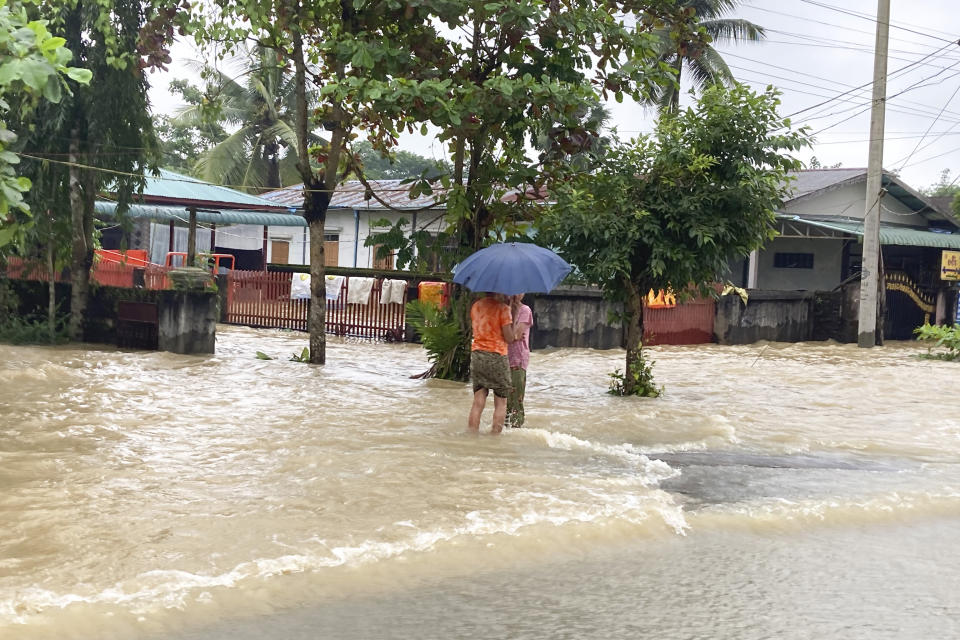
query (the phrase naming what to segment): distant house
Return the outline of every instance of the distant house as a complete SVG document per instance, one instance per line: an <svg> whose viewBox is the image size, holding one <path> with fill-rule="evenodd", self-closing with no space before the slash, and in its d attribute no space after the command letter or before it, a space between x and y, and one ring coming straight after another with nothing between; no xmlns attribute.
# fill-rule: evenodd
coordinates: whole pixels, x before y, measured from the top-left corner
<svg viewBox="0 0 960 640"><path fill-rule="evenodd" d="M261 269L265 267L270 249L266 241L270 235L304 236L306 229L306 221L288 207L263 198L166 170L161 169L158 176L147 175L144 191L130 207L126 215L126 224L117 220L115 203L106 198L98 200L95 205L96 217L107 225L101 230L101 242L104 249L146 249L151 263L164 264L168 252L186 252L187 248L189 209L196 210L198 224L196 245L198 252L227 253L234 255L238 269Z"/></svg>
<svg viewBox="0 0 960 640"><path fill-rule="evenodd" d="M866 201L866 169L822 169L796 172L792 185L792 195L777 212L779 236L745 260L733 263L728 277L733 283L749 289L831 291L861 271L863 224ZM941 258L943 250L960 250L960 224L943 205L917 192L892 173L884 172L882 183L885 191L881 201L880 229L883 269L886 276L887 338L909 338L911 329L926 320L946 319L956 304L956 285L940 278Z"/></svg>
<svg viewBox="0 0 960 640"><path fill-rule="evenodd" d="M358 181L347 181L338 187L328 208L325 225L325 254L327 266L392 269L396 267L393 256L378 260L376 256L376 247L365 247L365 241L372 232L386 230L385 226L377 227L376 223L386 220L392 225L403 217L407 222L406 232L408 236L416 230L425 230L435 234L444 229L445 205L437 203L433 196L423 195L413 199L409 197L410 185L398 180L369 180L369 184L374 192L386 205L367 193L366 187ZM275 264L309 264L309 235L294 233L288 229L276 228L270 230L268 261ZM262 194L262 198L276 205L297 209L302 208L304 197L302 184Z"/></svg>

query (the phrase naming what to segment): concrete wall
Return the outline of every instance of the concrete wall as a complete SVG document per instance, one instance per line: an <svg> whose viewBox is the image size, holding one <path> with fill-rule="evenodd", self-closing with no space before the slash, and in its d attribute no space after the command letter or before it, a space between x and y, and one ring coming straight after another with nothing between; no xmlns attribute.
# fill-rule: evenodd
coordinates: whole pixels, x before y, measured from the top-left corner
<svg viewBox="0 0 960 640"><path fill-rule="evenodd" d="M211 354L215 352L215 332L217 319L217 295L211 292L173 291L161 291L159 301L158 345L160 350L183 354Z"/></svg>
<svg viewBox="0 0 960 640"><path fill-rule="evenodd" d="M624 332L622 323L610 321L610 311L620 311L621 307L603 300L599 289L584 287L562 287L549 294L527 294L525 301L531 308L534 315L534 327L531 333L531 349L540 349L550 347L579 347L600 349L623 348Z"/></svg>
<svg viewBox="0 0 960 640"><path fill-rule="evenodd" d="M821 239L775 238L759 253L758 289L771 290L831 290L840 282L842 271L843 239ZM774 257L776 253L814 253L813 269L787 268L774 268Z"/></svg>
<svg viewBox="0 0 960 640"><path fill-rule="evenodd" d="M748 344L763 340L789 342L812 340L814 320L814 294L800 291L775 291L749 290L749 302L745 306L739 297L734 295L723 296L717 301L714 331L716 341L721 344Z"/></svg>

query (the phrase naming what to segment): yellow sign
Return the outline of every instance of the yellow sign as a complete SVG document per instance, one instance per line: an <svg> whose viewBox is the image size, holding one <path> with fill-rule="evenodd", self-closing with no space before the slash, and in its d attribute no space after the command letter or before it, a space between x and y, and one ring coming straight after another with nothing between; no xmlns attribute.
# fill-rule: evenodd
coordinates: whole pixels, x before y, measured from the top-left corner
<svg viewBox="0 0 960 640"><path fill-rule="evenodd" d="M942 253L941 279L944 280L960 280L960 251L943 250Z"/></svg>

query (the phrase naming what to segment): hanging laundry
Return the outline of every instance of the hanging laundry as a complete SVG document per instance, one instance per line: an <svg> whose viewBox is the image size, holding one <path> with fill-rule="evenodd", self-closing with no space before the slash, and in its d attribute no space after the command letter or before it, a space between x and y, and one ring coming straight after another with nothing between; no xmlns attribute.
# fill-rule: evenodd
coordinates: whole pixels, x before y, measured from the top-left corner
<svg viewBox="0 0 960 640"><path fill-rule="evenodd" d="M310 285L311 279L310 274L302 273L293 273L291 280L291 286L290 299L295 300L310 299L311 295Z"/></svg>
<svg viewBox="0 0 960 640"><path fill-rule="evenodd" d="M346 279L344 276L326 275L326 300L338 300L340 296L343 285Z"/></svg>
<svg viewBox="0 0 960 640"><path fill-rule="evenodd" d="M380 302L382 305L391 304L404 304L407 285L406 280L390 279L384 279L381 284Z"/></svg>
<svg viewBox="0 0 960 640"><path fill-rule="evenodd" d="M348 281L348 285L347 304L367 304L369 300L372 287L374 283L374 278L354 277L350 277Z"/></svg>

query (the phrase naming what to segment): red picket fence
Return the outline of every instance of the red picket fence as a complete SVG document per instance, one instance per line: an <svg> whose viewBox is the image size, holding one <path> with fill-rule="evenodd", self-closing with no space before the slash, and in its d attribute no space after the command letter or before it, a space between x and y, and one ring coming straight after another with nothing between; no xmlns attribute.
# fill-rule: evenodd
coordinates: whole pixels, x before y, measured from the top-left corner
<svg viewBox="0 0 960 640"><path fill-rule="evenodd" d="M257 327L289 329L307 331L309 300L291 298L292 278L300 274L251 271L232 271L228 273L226 323ZM396 303L381 304L382 279L375 280L366 303L348 304L350 280L347 276L337 299L326 301L326 331L336 335L386 340L402 340L405 322L405 305Z"/></svg>

